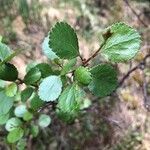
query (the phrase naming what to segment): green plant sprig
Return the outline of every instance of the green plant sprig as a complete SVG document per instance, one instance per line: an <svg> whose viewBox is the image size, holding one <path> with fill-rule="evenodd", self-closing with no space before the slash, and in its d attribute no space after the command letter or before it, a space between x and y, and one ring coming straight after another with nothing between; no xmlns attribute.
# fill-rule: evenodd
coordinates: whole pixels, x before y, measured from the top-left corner
<svg viewBox="0 0 150 150"><path fill-rule="evenodd" d="M32 63L27 65L26 73L23 79L19 79L19 68L17 68L12 64L10 62L13 58L21 52L20 50L12 52L10 48L2 42L2 38L0 38L0 79L3 84L0 88L0 124L4 130L7 130L7 142L18 145L28 136L37 137L40 130L50 125L51 123L51 117L44 112L49 109L54 111L58 118L67 123L73 123L75 119L79 117L83 109L85 110L91 106L92 102L88 97L85 89L89 89L91 94L99 98L105 97L111 94L118 87L117 70L110 63L123 63L133 59L140 49L141 38L139 34L136 30L122 22L113 24L104 30L103 37L103 41L98 50L97 50L87 59L82 57L79 51L78 39L74 29L71 26L64 22L58 22L51 30L45 38L42 45L43 52L52 63ZM88 64L100 53L108 63L102 63L92 67ZM21 83L25 85L25 90L20 88ZM80 58L82 63L79 66L77 58ZM51 106L51 109L48 107Z"/></svg>

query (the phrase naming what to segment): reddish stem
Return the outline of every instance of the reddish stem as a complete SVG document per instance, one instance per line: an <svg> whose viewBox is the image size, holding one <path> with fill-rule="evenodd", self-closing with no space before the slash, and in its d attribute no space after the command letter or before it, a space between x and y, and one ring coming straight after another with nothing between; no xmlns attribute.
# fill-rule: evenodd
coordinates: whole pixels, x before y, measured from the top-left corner
<svg viewBox="0 0 150 150"><path fill-rule="evenodd" d="M86 66L84 67L88 66L89 61L90 61L97 56L99 52L105 43L105 42L102 44L101 45L97 51L95 51L95 53L93 55L83 62L83 66Z"/></svg>

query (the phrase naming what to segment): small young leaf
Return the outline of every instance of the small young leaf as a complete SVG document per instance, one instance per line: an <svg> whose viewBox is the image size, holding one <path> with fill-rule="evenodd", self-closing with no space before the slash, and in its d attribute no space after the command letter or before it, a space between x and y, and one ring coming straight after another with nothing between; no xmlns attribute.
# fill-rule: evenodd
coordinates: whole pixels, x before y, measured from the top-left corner
<svg viewBox="0 0 150 150"><path fill-rule="evenodd" d="M40 81L41 75L41 74L40 70L36 67L32 68L29 72L28 71L24 78L24 82L28 85L36 83L39 79Z"/></svg>
<svg viewBox="0 0 150 150"><path fill-rule="evenodd" d="M27 144L27 140L25 139L20 139L18 142L16 148L17 146L17 150L25 150L25 148Z"/></svg>
<svg viewBox="0 0 150 150"><path fill-rule="evenodd" d="M75 65L77 61L77 59L75 58L70 60L63 66L63 67L61 71L61 75L65 75L66 74L70 71L72 70Z"/></svg>
<svg viewBox="0 0 150 150"><path fill-rule="evenodd" d="M37 110L44 105L44 101L41 100L38 95L36 95L31 99L30 104L31 109L32 109L36 111Z"/></svg>
<svg viewBox="0 0 150 150"><path fill-rule="evenodd" d="M14 143L21 139L23 137L24 131L22 128L17 128L13 130L8 134L7 139L9 143Z"/></svg>
<svg viewBox="0 0 150 150"><path fill-rule="evenodd" d="M31 128L31 133L33 137L37 137L39 133L39 127L36 125L32 125Z"/></svg>
<svg viewBox="0 0 150 150"><path fill-rule="evenodd" d="M27 111L26 105L20 105L16 107L14 111L15 115L18 117L23 117L24 115Z"/></svg>
<svg viewBox="0 0 150 150"><path fill-rule="evenodd" d="M55 23L57 24L53 27L51 33L50 31L50 35L49 39L50 37L49 45L56 54L58 56L61 58L67 59L71 59L77 57L79 54L79 49L77 36L75 32L71 26L66 23L62 22L58 22L60 23Z"/></svg>
<svg viewBox="0 0 150 150"><path fill-rule="evenodd" d="M117 86L117 73L115 69L110 65L106 64L103 64L99 65L91 69L91 71L93 78L91 82L88 87L89 87L89 89L93 94L97 96L102 97L106 96L110 94L114 91Z"/></svg>
<svg viewBox="0 0 150 150"><path fill-rule="evenodd" d="M12 83L8 85L5 89L5 93L8 97L12 97L16 95L18 87L17 87L16 83Z"/></svg>
<svg viewBox="0 0 150 150"><path fill-rule="evenodd" d="M33 118L33 114L28 111L24 113L23 118L24 121L29 121Z"/></svg>
<svg viewBox="0 0 150 150"><path fill-rule="evenodd" d="M58 117L66 122L70 123L71 122L76 118L79 112L80 108L81 100L82 100L84 95L79 87L75 84L68 86L62 93L60 97L59 98L57 106L58 109L57 110Z"/></svg>
<svg viewBox="0 0 150 150"><path fill-rule="evenodd" d="M22 102L26 102L31 96L34 91L34 89L30 87L28 87L22 91L21 94L21 100Z"/></svg>
<svg viewBox="0 0 150 150"><path fill-rule="evenodd" d="M82 110L90 107L92 103L91 104L91 100L90 100L86 98L86 100L85 98L80 106L81 111Z"/></svg>
<svg viewBox="0 0 150 150"><path fill-rule="evenodd" d="M20 119L14 117L14 118L9 119L6 123L5 128L6 130L10 132L11 131L17 128L21 125L22 125L22 123Z"/></svg>
<svg viewBox="0 0 150 150"><path fill-rule="evenodd" d="M127 61L131 59L136 55L140 48L140 44L141 42L140 38L141 38L138 32L129 26L123 23L116 23L109 27L108 28L106 32L110 32L110 33L109 37L105 38L105 43L102 48L101 51L102 56L103 56L107 59L113 62L122 62Z"/></svg>
<svg viewBox="0 0 150 150"><path fill-rule="evenodd" d="M75 74L75 79L80 83L85 84L83 85L88 85L90 83L92 79L91 74L88 69L82 66L80 66L80 67L76 69Z"/></svg>
<svg viewBox="0 0 150 150"><path fill-rule="evenodd" d="M55 101L59 96L61 92L62 88L62 82L60 77L58 76L50 76L46 78L45 78L40 85L39 88L38 94L41 100L49 102L47 101Z"/></svg>
<svg viewBox="0 0 150 150"><path fill-rule="evenodd" d="M0 65L0 79L7 81L15 81L18 77L18 72L15 66L9 63L5 63L7 64Z"/></svg>
<svg viewBox="0 0 150 150"><path fill-rule="evenodd" d="M3 115L8 113L12 107L13 105L13 98L6 96L4 91L0 91L0 115Z"/></svg>
<svg viewBox="0 0 150 150"><path fill-rule="evenodd" d="M50 60L54 60L55 58L59 58L58 57L52 50L49 46L49 36L45 37L45 38L42 44L42 48L43 52Z"/></svg>
<svg viewBox="0 0 150 150"><path fill-rule="evenodd" d="M47 127L51 122L51 118L47 115L43 114L41 115L40 116L38 122L39 126L43 128Z"/></svg>
<svg viewBox="0 0 150 150"><path fill-rule="evenodd" d="M6 59L11 53L11 52L10 48L6 45L2 43L1 42L0 40L0 60L2 61Z"/></svg>
<svg viewBox="0 0 150 150"><path fill-rule="evenodd" d="M9 113L7 114L0 115L0 125L2 125L6 123L8 121L9 117Z"/></svg>
<svg viewBox="0 0 150 150"><path fill-rule="evenodd" d="M41 77L44 78L49 77L47 76L53 75L53 71L51 67L47 64L46 63L42 63L35 66L39 69L41 73Z"/></svg>

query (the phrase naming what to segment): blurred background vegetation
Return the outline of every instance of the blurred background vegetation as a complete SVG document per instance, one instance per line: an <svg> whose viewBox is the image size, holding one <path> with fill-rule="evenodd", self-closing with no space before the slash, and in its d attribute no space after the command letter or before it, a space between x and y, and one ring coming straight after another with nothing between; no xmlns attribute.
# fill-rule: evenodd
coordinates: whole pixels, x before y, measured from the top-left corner
<svg viewBox="0 0 150 150"><path fill-rule="evenodd" d="M37 62L48 61L43 55L41 49L41 44L51 27L58 21L65 21L72 25L76 29L79 40L81 54L87 59L98 46L101 41L101 33L103 29L115 22L122 21L136 28L142 36L142 41L141 50L137 57L128 64L118 64L117 68L121 78L126 72L141 61L146 54L150 53L150 25L150 4L149 0L69 0L0 0L0 35L4 36L3 41L9 45L13 49L21 48L28 51L26 53L15 58L12 62L19 68L21 73L20 76L24 76L26 64ZM147 85L146 87L147 97L150 105L150 59L142 70L137 70L131 74L128 79L115 95L104 99L93 100L92 106L82 113L81 118L77 119L73 125L67 125L57 119L54 114L50 114L53 119L51 126L48 128L43 130L37 139L28 138L27 141L26 149L45 150L115 150L150 150L150 114L144 106L143 85L145 80ZM0 149L8 149L2 136L0 136ZM104 61L99 55L91 65Z"/></svg>

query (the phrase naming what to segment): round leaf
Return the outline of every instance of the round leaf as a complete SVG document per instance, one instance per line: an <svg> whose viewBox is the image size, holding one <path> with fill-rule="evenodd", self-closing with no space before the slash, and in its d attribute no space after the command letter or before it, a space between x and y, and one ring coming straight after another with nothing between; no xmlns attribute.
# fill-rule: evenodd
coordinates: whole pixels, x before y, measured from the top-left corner
<svg viewBox="0 0 150 150"><path fill-rule="evenodd" d="M24 113L23 118L25 121L29 121L33 118L33 114L28 111Z"/></svg>
<svg viewBox="0 0 150 150"><path fill-rule="evenodd" d="M8 134L7 139L9 143L14 143L21 139L23 137L24 131L22 128L17 128L13 130Z"/></svg>
<svg viewBox="0 0 150 150"><path fill-rule="evenodd" d="M101 50L102 57L103 56L107 59L113 62L122 62L127 61L131 59L136 55L140 48L140 44L141 42L139 33L135 30L129 26L123 23L116 23L109 27L104 35L105 40L104 44ZM107 34L107 38L106 36Z"/></svg>
<svg viewBox="0 0 150 150"><path fill-rule="evenodd" d="M46 101L55 101L59 96L61 92L62 88L62 82L60 77L58 76L50 76L46 78L45 78L40 85L39 88L38 94L41 100Z"/></svg>
<svg viewBox="0 0 150 150"><path fill-rule="evenodd" d="M27 111L26 105L20 105L16 107L14 111L15 115L18 117L23 117L24 115Z"/></svg>
<svg viewBox="0 0 150 150"><path fill-rule="evenodd" d="M36 83L41 77L41 73L39 69L36 67L32 68L30 71L29 69L29 73L28 71L24 78L24 82L28 85Z"/></svg>
<svg viewBox="0 0 150 150"><path fill-rule="evenodd" d="M30 105L33 110L38 110L42 105L43 107L44 101L41 100L38 95L36 95L31 99L30 104Z"/></svg>
<svg viewBox="0 0 150 150"><path fill-rule="evenodd" d="M20 119L14 117L14 118L9 119L6 124L5 127L5 128L7 131L11 131L15 129L21 125L22 123Z"/></svg>
<svg viewBox="0 0 150 150"><path fill-rule="evenodd" d="M66 23L62 22L58 22L60 23L56 23L56 24L52 29L50 33L50 37L48 38L50 38L49 45L56 54L58 56L61 58L67 59L71 59L77 57L79 54L79 49L77 36L75 32L71 26Z"/></svg>
<svg viewBox="0 0 150 150"><path fill-rule="evenodd" d="M83 85L88 85L92 79L91 74L88 69L82 66L80 66L80 67L76 69L75 74L75 79L80 83L85 84Z"/></svg>
<svg viewBox="0 0 150 150"><path fill-rule="evenodd" d="M102 64L100 65L99 65L91 69L91 71L93 78L91 82L88 87L89 87L89 89L94 95L102 97L106 96L110 94L114 91L117 86L117 73L115 69L110 65L106 64Z"/></svg>
<svg viewBox="0 0 150 150"><path fill-rule="evenodd" d="M18 77L18 72L15 66L9 63L7 63L5 64L0 66L0 79L7 81L15 81Z"/></svg>
<svg viewBox="0 0 150 150"><path fill-rule="evenodd" d="M39 126L43 128L47 127L51 122L51 118L47 115L43 114L41 115L40 116L38 122Z"/></svg>

